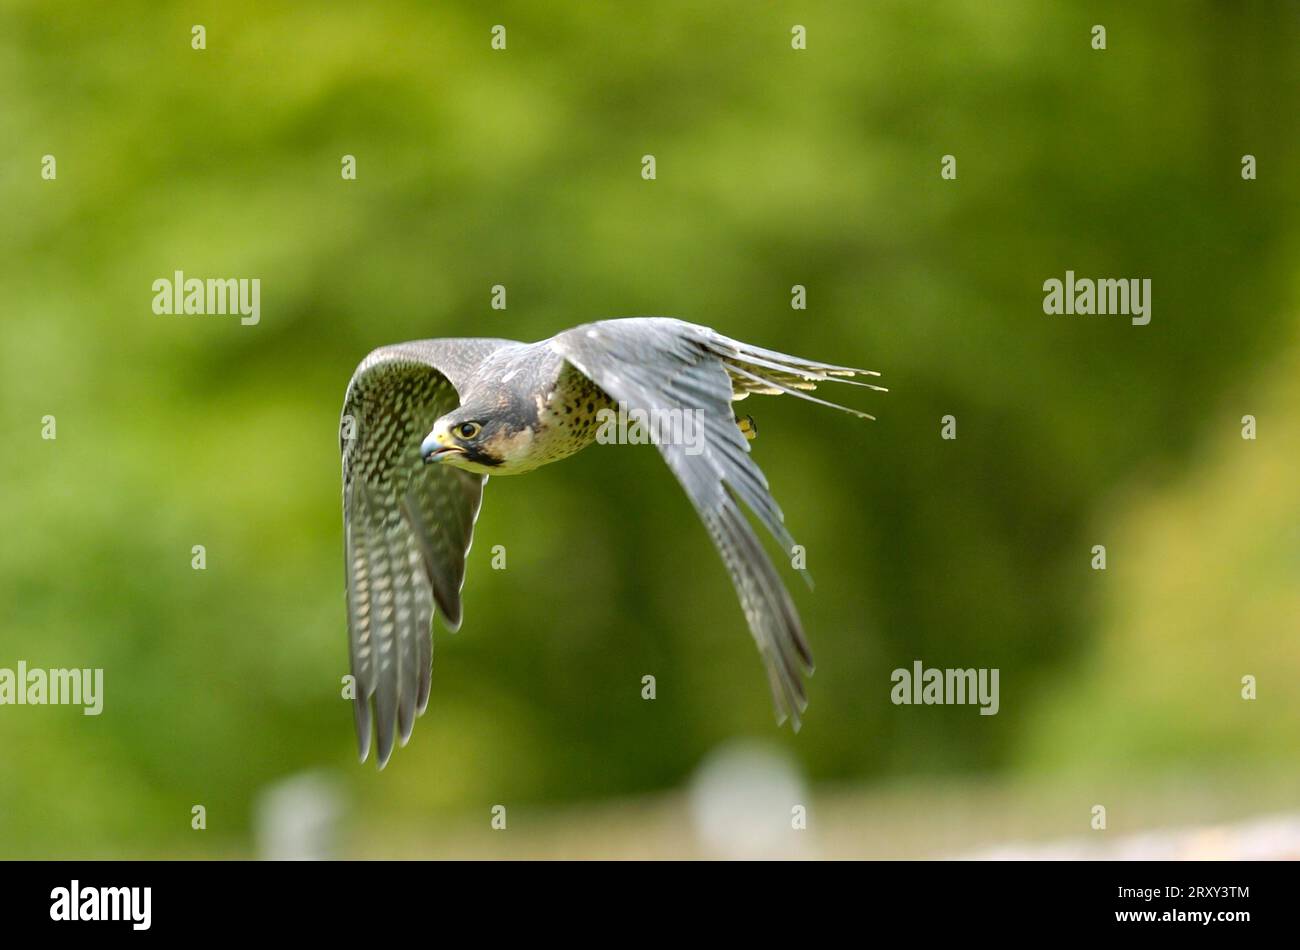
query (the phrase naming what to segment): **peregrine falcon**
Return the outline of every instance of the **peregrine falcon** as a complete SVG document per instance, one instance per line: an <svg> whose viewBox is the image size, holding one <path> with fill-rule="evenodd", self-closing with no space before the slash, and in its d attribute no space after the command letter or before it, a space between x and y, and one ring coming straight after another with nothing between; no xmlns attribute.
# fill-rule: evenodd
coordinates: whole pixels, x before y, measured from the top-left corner
<svg viewBox="0 0 1300 950"><path fill-rule="evenodd" d="M397 739L404 745L429 701L434 604L452 632L461 625L465 561L487 476L520 474L571 455L596 441L601 420L636 412L638 420L684 418L698 430L691 442L654 430L649 435L702 519L731 577L765 665L778 717L797 728L806 704L801 672L812 673L812 657L793 603L740 505L746 506L789 554L795 545L761 471L750 456L748 440L757 432L751 417L738 418L730 404L754 394L788 394L870 419L870 415L808 394L820 382L842 382L883 392L882 387L853 378L878 373L798 358L728 338L711 329L672 318L641 317L590 322L535 343L479 338L414 341L381 347L361 361L346 390L340 431L350 653L355 686L355 718L362 762L369 755L373 717L379 767L386 765Z"/></svg>

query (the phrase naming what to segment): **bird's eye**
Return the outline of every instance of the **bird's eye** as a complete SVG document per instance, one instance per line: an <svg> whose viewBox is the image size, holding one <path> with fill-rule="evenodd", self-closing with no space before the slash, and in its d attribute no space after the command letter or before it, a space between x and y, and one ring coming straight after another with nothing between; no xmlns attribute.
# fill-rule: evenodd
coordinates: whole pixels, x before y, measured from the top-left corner
<svg viewBox="0 0 1300 950"><path fill-rule="evenodd" d="M463 439L471 439L477 435L481 427L478 423L470 422L465 422L456 426L456 433Z"/></svg>

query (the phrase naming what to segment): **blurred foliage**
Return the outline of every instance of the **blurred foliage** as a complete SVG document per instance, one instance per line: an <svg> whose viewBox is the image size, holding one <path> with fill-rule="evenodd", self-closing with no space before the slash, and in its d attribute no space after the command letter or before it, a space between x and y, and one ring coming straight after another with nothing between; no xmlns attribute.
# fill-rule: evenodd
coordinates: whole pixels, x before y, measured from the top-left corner
<svg viewBox="0 0 1300 950"><path fill-rule="evenodd" d="M5 308L0 360L1 489L8 503L0 554L0 663L105 668L106 712L94 719L68 708L0 708L0 855L143 854L243 847L255 791L283 774L325 766L346 774L364 814L428 825L442 812L505 802L571 802L674 786L716 742L750 733L785 744L816 782L1071 767L1111 776L1137 759L1194 767L1229 753L1257 765L1296 747L1296 546L1294 385L1297 314L1297 7L1291 3L881 3L429 4L7 3L0 13L0 280ZM776 731L760 664L720 562L653 449L596 447L560 465L490 484L470 559L462 633L437 632L432 706L384 774L355 765L351 713L338 694L347 663L336 429L344 385L373 346L417 337L483 335L536 339L588 319L635 314L677 315L767 347L881 370L891 393L856 400L880 419L873 425L786 399L753 399L757 455L818 580L815 594L791 582L819 663L803 732ZM889 704L889 672L920 657L930 666L1001 667L1002 713ZM1042 281L1075 273L1153 279L1153 321L1042 315ZM191 276L260 277L263 320L153 315L151 281L179 269ZM210 836L197 845L188 820L193 803L208 807ZM1236 699L1242 673L1261 675L1258 706ZM1237 437L1243 413L1262 413L1257 444ZM1112 571L1088 569L1093 543L1108 543ZM792 284L810 288L807 312L789 309ZM790 50L791 24L808 26L809 50ZM1258 156L1259 181L1240 180L1242 154ZM959 439L939 440L939 417L957 416ZM488 308L494 283L508 286L509 310ZM489 50L494 23L508 26L508 51ZM957 155L958 180L940 180L940 156ZM1091 24L1107 25L1108 50L1090 49ZM357 155L358 180L340 180L341 155ZM639 699L643 674L658 676L658 700ZM494 544L507 546L508 571L489 569ZM39 439L43 415L58 417L57 441ZM207 545L208 570L190 569L193 544ZM658 181L640 179L644 153L657 156ZM189 48L194 22L207 26L207 50ZM39 178L45 153L58 158L57 181Z"/></svg>
<svg viewBox="0 0 1300 950"><path fill-rule="evenodd" d="M1055 770L1085 772L1118 765L1137 771L1183 766L1189 754L1262 780L1264 771L1295 771L1294 755L1278 754L1295 748L1300 717L1300 654L1295 637L1300 626L1300 498L1295 467L1300 455L1300 346L1293 344L1256 387L1233 402L1247 402L1270 431L1244 443L1228 413L1216 413L1215 434L1206 438L1189 470L1172 474L1151 464L1144 479L1134 479L1102 523L1123 558L1110 569L1096 606L1101 637L1092 655L1040 705L1044 713L1027 736L1026 760ZM1246 675L1254 678L1255 701L1241 700Z"/></svg>

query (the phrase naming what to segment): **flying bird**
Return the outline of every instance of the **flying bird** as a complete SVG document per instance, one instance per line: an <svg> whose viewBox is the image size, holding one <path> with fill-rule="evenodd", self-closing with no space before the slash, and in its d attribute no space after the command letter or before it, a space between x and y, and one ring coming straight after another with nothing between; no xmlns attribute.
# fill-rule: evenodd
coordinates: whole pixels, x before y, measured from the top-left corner
<svg viewBox="0 0 1300 950"><path fill-rule="evenodd" d="M813 361L742 343L705 327L670 318L640 317L595 321L531 344L502 339L458 338L405 342L376 349L361 362L347 387L340 426L348 618L355 717L362 762L369 755L373 730L379 767L386 765L396 740L405 745L430 696L434 604L450 631L460 629L466 556L488 475L518 475L571 455L595 441L602 421L617 411L641 419L690 418L699 432L689 444L653 428L650 436L700 516L729 573L767 671L779 723L790 717L796 730L807 704L801 674L812 672L813 662L794 604L741 507L745 505L788 553L795 545L764 476L749 454L749 441L756 432L752 418L737 416L731 404L754 394L788 394L870 419L871 415L809 395L819 382L841 382L881 391L883 387L854 378L878 373Z"/></svg>

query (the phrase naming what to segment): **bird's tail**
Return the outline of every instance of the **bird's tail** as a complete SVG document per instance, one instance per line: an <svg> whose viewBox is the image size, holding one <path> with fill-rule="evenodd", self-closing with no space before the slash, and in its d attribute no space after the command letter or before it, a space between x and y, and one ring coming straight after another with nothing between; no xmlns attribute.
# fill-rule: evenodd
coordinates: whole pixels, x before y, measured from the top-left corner
<svg viewBox="0 0 1300 950"><path fill-rule="evenodd" d="M888 391L883 387L853 377L880 377L878 372L819 362L753 346L715 333L707 345L723 363L731 377L735 401L754 393L772 395L787 394L868 419L876 418L862 411L810 395L819 382L843 383L881 392Z"/></svg>

